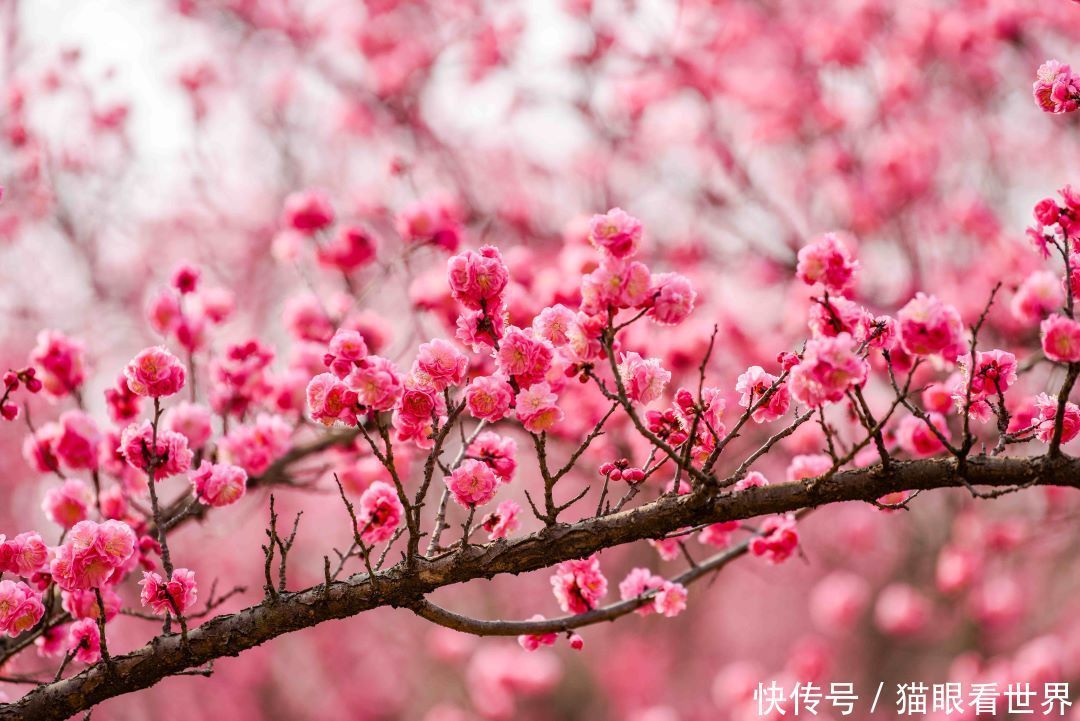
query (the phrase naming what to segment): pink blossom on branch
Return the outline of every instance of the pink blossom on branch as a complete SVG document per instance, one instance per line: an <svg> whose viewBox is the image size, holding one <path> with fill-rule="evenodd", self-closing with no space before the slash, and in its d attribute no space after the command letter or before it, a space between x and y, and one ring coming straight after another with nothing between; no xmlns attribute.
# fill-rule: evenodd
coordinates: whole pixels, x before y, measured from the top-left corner
<svg viewBox="0 0 1080 721"><path fill-rule="evenodd" d="M759 535L751 539L749 549L752 554L763 558L771 564L778 564L788 559L797 548L799 539L795 518L791 514L770 516L763 522Z"/></svg>
<svg viewBox="0 0 1080 721"><path fill-rule="evenodd" d="M58 331L42 330L37 337L37 344L31 352L30 360L41 372L40 378L46 391L53 396L60 397L77 391L86 378L85 345L81 342L71 338Z"/></svg>
<svg viewBox="0 0 1080 721"><path fill-rule="evenodd" d="M515 399L516 415L526 430L533 433L540 433L550 430L564 419L564 413L557 404L558 396L552 392L548 383L542 382L531 386L519 392Z"/></svg>
<svg viewBox="0 0 1080 721"><path fill-rule="evenodd" d="M346 385L356 393L359 404L377 411L385 411L393 408L403 394L403 382L399 372L392 362L379 356L367 356L345 379Z"/></svg>
<svg viewBox="0 0 1080 721"><path fill-rule="evenodd" d="M1 580L0 585L0 632L6 633L10 637L14 638L33 627L41 618L46 610L41 600L41 595L22 582L16 582L9 580Z"/></svg>
<svg viewBox="0 0 1080 721"><path fill-rule="evenodd" d="M58 547L51 563L51 574L60 588L70 591L97 588L111 579L115 571L124 566L135 550L135 534L125 522L110 520L100 524L90 521L83 521L72 527L65 542Z"/></svg>
<svg viewBox="0 0 1080 721"><path fill-rule="evenodd" d="M676 273L660 273L652 276L647 305L649 309L647 314L649 318L662 325L677 325L687 319L693 311L697 294L690 281L686 277Z"/></svg>
<svg viewBox="0 0 1080 721"><path fill-rule="evenodd" d="M388 541L400 525L403 517L404 509L393 486L383 481L375 481L361 495L357 514L358 530L364 543L371 545Z"/></svg>
<svg viewBox="0 0 1080 721"><path fill-rule="evenodd" d="M28 578L34 573L46 566L48 559L48 550L39 533L30 531L18 534L13 539L6 539L0 533L0 574L5 572Z"/></svg>
<svg viewBox="0 0 1080 721"><path fill-rule="evenodd" d="M194 572L184 568L176 568L168 580L164 579L160 574L153 572L144 572L143 579L139 584L142 588L140 599L142 605L150 607L155 614L160 615L170 614L180 616L193 607L197 599L197 586Z"/></svg>
<svg viewBox="0 0 1080 721"><path fill-rule="evenodd" d="M635 352L628 352L623 354L618 365L618 371L623 385L630 400L646 405L659 399L671 378L671 373L662 367L660 359L654 358L645 359Z"/></svg>
<svg viewBox="0 0 1080 721"><path fill-rule="evenodd" d="M1044 443L1050 443L1054 435L1058 405L1058 399L1045 393L1039 393L1035 399L1035 406L1037 413L1035 424L1038 439ZM1080 406L1071 402L1066 402L1062 419L1062 443L1067 442L1075 438L1080 431Z"/></svg>
<svg viewBox="0 0 1080 721"><path fill-rule="evenodd" d="M449 387L460 385L464 380L468 365L468 357L448 342L440 338L420 345L411 376L423 385L428 385L437 392L441 392Z"/></svg>
<svg viewBox="0 0 1080 721"><path fill-rule="evenodd" d="M628 214L620 208L613 208L603 215L595 215L590 222L589 233L589 240L594 246L615 258L626 258L635 255L641 243L643 234L643 227L641 221Z"/></svg>
<svg viewBox="0 0 1080 721"><path fill-rule="evenodd" d="M830 292L840 294L849 288L853 282L859 263L851 257L850 251L835 233L826 233L799 250L796 274L799 279L808 285L821 284Z"/></svg>
<svg viewBox="0 0 1080 721"><path fill-rule="evenodd" d="M920 292L897 313L900 333L900 342L906 351L914 355L930 355L939 354L947 360L953 361L965 350L965 342L963 338L963 326L959 313L951 306L945 304L933 296Z"/></svg>
<svg viewBox="0 0 1080 721"><path fill-rule="evenodd" d="M204 504L216 507L222 507L234 503L242 498L246 492L247 474L243 468L228 464L214 464L204 460L200 465L189 477L196 497Z"/></svg>
<svg viewBox="0 0 1080 721"><path fill-rule="evenodd" d="M310 234L325 228L334 221L334 210L327 196L320 190L307 190L290 194L285 201L281 219L282 225L300 232Z"/></svg>
<svg viewBox="0 0 1080 721"><path fill-rule="evenodd" d="M185 436L172 431L161 430L155 431L150 421L144 421L140 424L132 424L125 428L120 437L120 451L130 466L141 471L148 472L153 471L157 480L188 472L194 455Z"/></svg>
<svg viewBox="0 0 1080 721"><path fill-rule="evenodd" d="M482 246L478 252L469 250L451 257L447 262L449 286L454 298L468 309L493 311L500 305L500 300L509 280L509 273L498 249L492 246Z"/></svg>
<svg viewBox="0 0 1080 721"><path fill-rule="evenodd" d="M471 381L465 391L465 399L469 413L475 418L492 422L497 422L506 416L514 399L514 393L512 388L502 376L480 376Z"/></svg>
<svg viewBox="0 0 1080 721"><path fill-rule="evenodd" d="M513 501L504 501L498 505L495 511L486 515L481 522L482 527L489 533L489 540L495 540L501 538L506 538L518 530L521 524L518 517L521 512L521 506Z"/></svg>
<svg viewBox="0 0 1080 721"><path fill-rule="evenodd" d="M1046 356L1052 360L1064 362L1073 362L1080 361L1080 323L1063 315L1054 314L1042 321L1040 328L1042 341L1042 349Z"/></svg>
<svg viewBox="0 0 1080 721"><path fill-rule="evenodd" d="M488 503L494 496L498 483L494 473L484 462L474 459L465 459L458 468L452 471L446 482L453 498L461 506L471 508Z"/></svg>
<svg viewBox="0 0 1080 721"><path fill-rule="evenodd" d="M483 431L467 446L467 458L479 460L492 469L501 484L510 483L517 467L517 444L513 437L503 436L490 431Z"/></svg>
<svg viewBox="0 0 1080 721"><path fill-rule="evenodd" d="M790 372L790 393L799 401L811 407L818 407L843 399L846 391L853 387L861 386L867 378L868 366L865 360L856 355L854 338L845 333L832 338L821 338L809 340L801 360Z"/></svg>
<svg viewBox="0 0 1080 721"><path fill-rule="evenodd" d="M1072 112L1080 108L1080 74L1072 73L1069 65L1065 65L1055 60L1049 60L1038 68L1033 86L1033 94L1036 102L1043 111L1058 114Z"/></svg>
<svg viewBox="0 0 1080 721"><path fill-rule="evenodd" d="M778 381L778 377L765 372L761 366L751 366L746 372L739 376L735 388L736 392L740 393L739 405L744 408L749 408L758 403L773 386ZM775 389L764 403L753 412L752 417L755 423L764 423L777 420L786 413L790 405L790 393L786 383L782 383Z"/></svg>
<svg viewBox="0 0 1080 721"><path fill-rule="evenodd" d="M86 618L74 622L68 628L68 648L70 652L74 652L74 658L85 664L93 664L101 659L101 639L97 620Z"/></svg>
<svg viewBox="0 0 1080 721"><path fill-rule="evenodd" d="M67 479L61 486L51 488L46 492L42 505L42 509L49 520L65 528L70 528L80 522L87 519L89 511L94 502L93 490L82 481L74 479Z"/></svg>
<svg viewBox="0 0 1080 721"><path fill-rule="evenodd" d="M586 612L597 607L598 603L607 593L608 582L600 569L598 558L594 556L585 559L566 561L556 566L554 575L550 579L553 591L561 609L566 613L577 614Z"/></svg>

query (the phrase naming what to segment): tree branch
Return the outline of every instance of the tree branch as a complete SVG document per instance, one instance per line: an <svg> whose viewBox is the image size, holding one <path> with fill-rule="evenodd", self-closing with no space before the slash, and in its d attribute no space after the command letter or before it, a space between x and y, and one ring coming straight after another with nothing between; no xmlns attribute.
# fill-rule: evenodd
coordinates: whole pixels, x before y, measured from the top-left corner
<svg viewBox="0 0 1080 721"><path fill-rule="evenodd" d="M1054 457L1008 458L980 456L968 459L964 478L959 477L955 458L892 462L887 472L878 466L840 472L829 478L751 488L738 492L715 492L705 488L680 496L666 496L637 508L571 524L557 524L516 540L501 539L483 546L470 546L435 560L416 559L412 569L401 563L376 575L377 584L366 574L293 593L287 593L234 614L221 615L190 631L186 648L177 636L160 637L132 653L112 657L112 671L99 663L72 677L36 688L14 703L0 706L0 721L35 719L46 721L64 719L109 698L152 686L162 679L257 646L280 635L382 606L415 607L422 597L440 587L501 574L535 571L567 559L584 557L602 549L665 534L687 526L743 519L846 501L870 502L892 492L963 486L967 483L999 488L1033 485L1080 486L1080 460L1065 456Z"/></svg>

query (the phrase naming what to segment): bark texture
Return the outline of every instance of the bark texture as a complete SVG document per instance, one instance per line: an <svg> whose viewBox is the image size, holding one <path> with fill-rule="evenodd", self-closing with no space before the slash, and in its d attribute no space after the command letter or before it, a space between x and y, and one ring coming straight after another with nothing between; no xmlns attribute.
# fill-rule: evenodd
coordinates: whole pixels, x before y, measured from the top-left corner
<svg viewBox="0 0 1080 721"><path fill-rule="evenodd" d="M404 607L432 613L424 604L424 596L435 589L483 577L538 570L568 559L583 557L604 548L663 535L688 526L747 518L848 501L872 501L891 492L977 485L1000 490L1036 485L1080 486L1080 461L1069 457L1003 458L976 456L959 466L954 458L891 462L887 471L878 466L836 473L832 478L751 488L737 493L704 486L685 496L666 497L634 509L569 524L557 524L527 536L469 547L434 560L418 558L411 566L403 562L370 578L365 574L295 592L288 592L234 614L219 616L190 631L188 645L183 645L180 636L160 637L136 651L112 658L111 664L99 663L70 678L36 688L17 701L0 707L0 721L65 719L110 698L149 687L167 677L243 651L284 634L334 619L343 619L380 606Z"/></svg>

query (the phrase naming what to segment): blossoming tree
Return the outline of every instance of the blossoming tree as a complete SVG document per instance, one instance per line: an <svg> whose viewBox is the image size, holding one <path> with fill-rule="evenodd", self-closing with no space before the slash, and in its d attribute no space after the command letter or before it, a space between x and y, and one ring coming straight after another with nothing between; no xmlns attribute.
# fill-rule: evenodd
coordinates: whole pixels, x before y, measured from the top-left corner
<svg viewBox="0 0 1080 721"><path fill-rule="evenodd" d="M1073 311L1080 284L1080 192L1046 187L1027 230L1000 220L990 199L946 191L967 185L935 156L934 143L969 132L959 118L929 132L927 91L970 94L956 114L994 135L989 58L1024 68L1024 121L1057 140L1066 172L1077 172L1080 76L1059 61L1033 62L1035 32L1076 41L1078 9L984 3L967 15L917 3L888 16L882 3L864 2L835 28L791 7L778 12L789 39L759 36L768 12L753 2L682 3L671 31L642 39L589 2L571 2L570 17L591 34L590 50L571 58L575 73L620 89L612 109L586 92L579 113L605 150L582 172L593 213L555 224L547 195L565 175L470 140L448 141L424 114L443 61L462 48L441 36L440 20L469 26L467 87L509 69L526 20L462 2L442 7L371 1L360 16L329 2L324 15L274 3L179 3L167 11L229 52L180 74L196 140L220 140L221 124L253 123L279 154L281 183L231 207L197 166L182 217L146 215L186 261L145 256L147 274L116 262L111 207L90 223L64 184L87 174L101 180L139 155L123 104L101 109L71 50L40 72L8 64L7 144L16 156L0 210L12 268L31 270L20 250L47 232L83 270L88 299L113 318L144 296L147 330L128 330L121 352L80 324L37 332L33 345L11 356L0 399L11 462L33 470L42 519L16 506L0 546L0 681L19 689L0 703L0 718L63 719L180 675L208 685L235 671L214 664L291 633L371 613L405 614L439 630L446 659L474 653L469 701L486 718L511 718L518 697L552 686L559 672L543 646L603 655L607 639L588 641L595 625L642 615L672 626L695 612L695 592L729 565L757 564L774 573L815 552L803 518L859 508L828 529L841 545L904 512L943 514L928 492L947 488L953 530L932 550L933 586L943 599L964 599L983 626L1002 629L1023 613L1019 575L990 568L1028 533L1056 540L1052 527L1074 507L1080 462L1065 451L1079 432L1080 324ZM322 93L341 105L332 139L355 136L394 146L383 191L332 164L333 144L293 145L295 96ZM664 166L648 156L691 94L696 158L681 168L703 176L675 195L671 227L639 221L631 199L653 207L641 187L664 180ZM870 601L869 575L836 565L814 582L806 609L820 629L852 629ZM914 639L931 628L932 594L897 573L875 589L874 633ZM34 126L30 107L55 95L89 103L93 147L83 159ZM276 78L268 118L230 117L227 100L243 97L245 64L285 54L301 69ZM812 155L793 187L758 181L737 140ZM1017 652L1013 673L1060 681L1065 632ZM887 80L857 113L827 87L830 71L851 71L839 84L852 93L874 73L871 47L887 53ZM713 697L731 719L747 710L747 670L731 666L714 681ZM524 579L498 579L511 603L484 606L450 588L534 572L551 593ZM735 55L762 58L775 79L746 87L713 64ZM827 652L813 643L790 655L789 673L821 678ZM1008 163L992 158L998 203L1013 202ZM356 23L351 56L331 53L341 42L330 19ZM19 4L7 3L10 56L21 50ZM999 504L1033 518L1024 528L982 514ZM747 113L728 129L716 105L726 98L744 103ZM916 224L959 235L946 246L915 239ZM473 650L469 637L508 637L517 643ZM788 88L756 106L752 93L762 83ZM768 216L770 234L746 231L757 212ZM619 86L621 65L648 71ZM954 675L996 673L971 661ZM1007 139L986 146L1020 161ZM760 296L739 276L752 272L768 294ZM25 290L14 276L2 281L16 300ZM777 318L764 320L766 299L784 306ZM840 231L810 230L825 217ZM718 238L692 237L715 224Z"/></svg>

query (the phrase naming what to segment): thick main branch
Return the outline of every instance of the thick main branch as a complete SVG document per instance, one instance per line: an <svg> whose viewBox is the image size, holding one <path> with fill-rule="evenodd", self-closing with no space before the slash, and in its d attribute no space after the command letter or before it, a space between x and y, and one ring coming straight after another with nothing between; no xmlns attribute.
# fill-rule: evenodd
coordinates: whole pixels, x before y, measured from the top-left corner
<svg viewBox="0 0 1080 721"><path fill-rule="evenodd" d="M374 584L365 574L295 593L287 593L234 614L220 616L189 632L189 644L182 648L179 636L159 637L140 649L112 659L112 665L96 664L73 677L36 688L17 701L0 707L0 720L28 719L61 720L112 697L149 687L162 679L224 656L234 656L280 635L383 606L415 606L424 595L440 587L500 574L534 571L568 559L583 557L602 549L644 539L659 537L678 529L708 523L736 520L847 501L872 501L891 492L977 485L999 488L1030 485L1080 486L1080 460L1069 458L994 458L982 456L968 459L963 480L958 476L953 459L934 459L891 463L887 473L879 466L837 473L827 480L798 482L746 489L740 492L710 492L705 488L683 496L668 496L631 510L569 524L558 524L521 538L468 547L454 554L431 561L420 558L410 571L401 564L376 575Z"/></svg>

